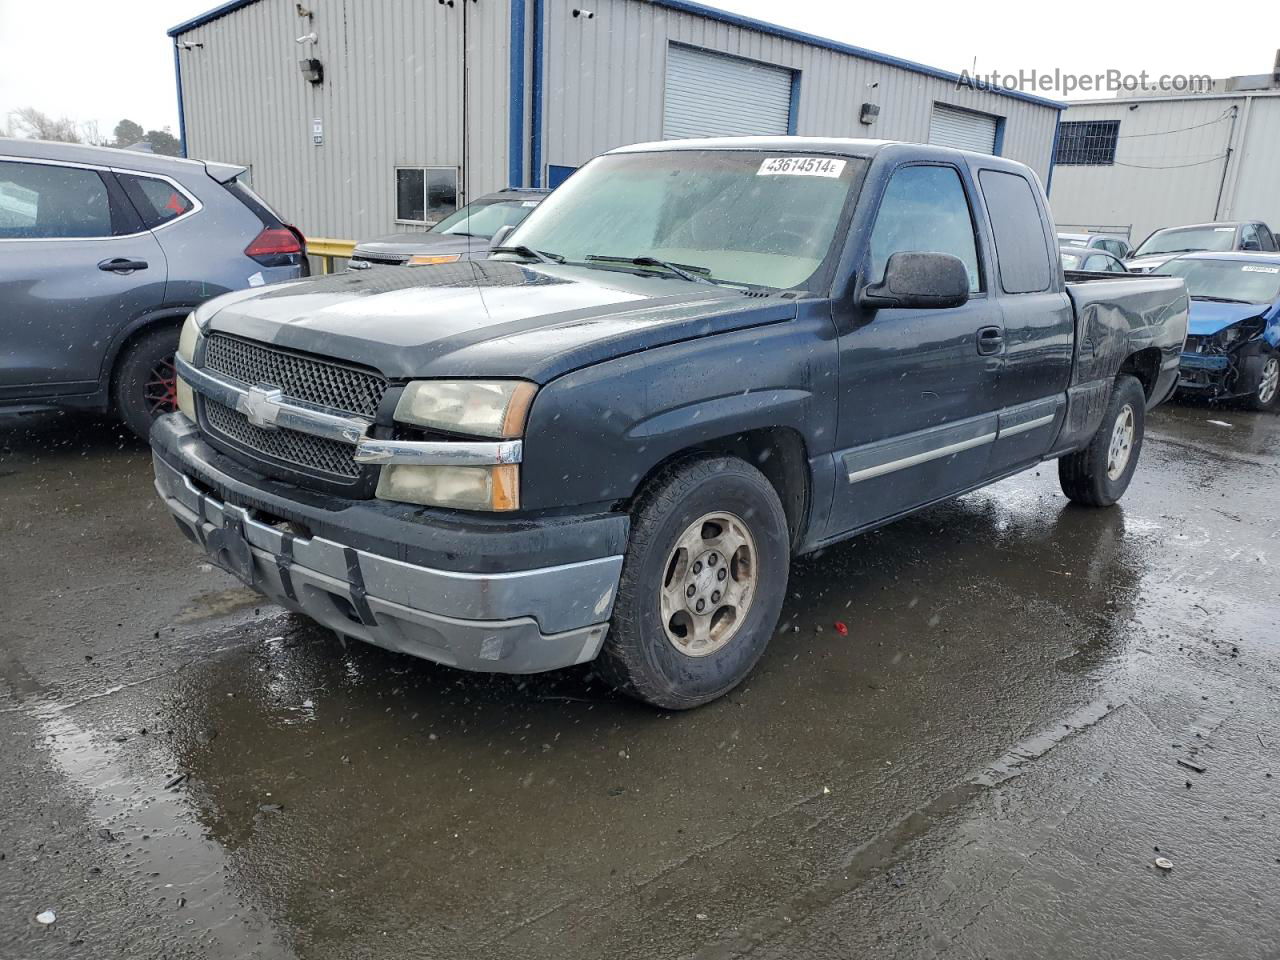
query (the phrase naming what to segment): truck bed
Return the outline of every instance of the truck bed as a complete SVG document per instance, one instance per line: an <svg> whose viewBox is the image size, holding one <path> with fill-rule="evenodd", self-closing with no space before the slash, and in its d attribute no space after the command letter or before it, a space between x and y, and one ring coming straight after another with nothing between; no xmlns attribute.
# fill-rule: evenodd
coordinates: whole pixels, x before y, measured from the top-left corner
<svg viewBox="0 0 1280 960"><path fill-rule="evenodd" d="M1183 280L1179 278L1132 274L1105 274L1068 271L1066 290L1075 310L1077 329L1077 360L1072 382L1076 384L1113 379L1125 358L1141 350L1158 351L1160 355L1150 354L1152 361L1162 364L1171 360L1175 363L1186 337L1189 301Z"/></svg>

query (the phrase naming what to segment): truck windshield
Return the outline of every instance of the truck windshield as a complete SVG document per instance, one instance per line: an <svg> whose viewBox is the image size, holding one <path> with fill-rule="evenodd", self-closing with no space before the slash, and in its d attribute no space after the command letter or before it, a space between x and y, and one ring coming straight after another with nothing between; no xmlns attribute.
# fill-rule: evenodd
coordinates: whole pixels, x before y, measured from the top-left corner
<svg viewBox="0 0 1280 960"><path fill-rule="evenodd" d="M506 247L521 246L562 256L568 262L603 269L653 270L673 273L664 263L713 281L783 289L805 285L825 260L853 185L865 161L816 155L719 150L693 151L611 154L590 162L546 199L505 242Z"/></svg>
<svg viewBox="0 0 1280 960"><path fill-rule="evenodd" d="M487 203L477 202L469 204L438 223L428 233L478 237L489 240L502 226L519 224L538 204L539 199L519 200L514 199Z"/></svg>
<svg viewBox="0 0 1280 960"><path fill-rule="evenodd" d="M1227 252L1233 249L1236 231L1236 227L1211 225L1191 228L1174 228L1158 231L1146 240L1131 256L1137 257L1161 254L1200 251Z"/></svg>
<svg viewBox="0 0 1280 960"><path fill-rule="evenodd" d="M1189 295L1194 298L1235 301L1261 304L1274 302L1280 298L1280 263L1252 263L1235 260L1191 259L1176 259L1159 268L1159 274L1184 278Z"/></svg>

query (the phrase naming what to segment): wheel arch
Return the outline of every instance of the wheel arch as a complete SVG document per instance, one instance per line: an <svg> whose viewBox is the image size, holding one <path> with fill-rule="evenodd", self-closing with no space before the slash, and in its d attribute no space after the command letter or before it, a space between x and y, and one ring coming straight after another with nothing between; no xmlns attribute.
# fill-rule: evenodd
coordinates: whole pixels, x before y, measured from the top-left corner
<svg viewBox="0 0 1280 960"><path fill-rule="evenodd" d="M1135 377L1142 386L1148 401L1153 399L1157 388L1161 370L1162 355L1160 348L1152 346L1140 349L1127 355L1117 371L1117 376L1129 375Z"/></svg>
<svg viewBox="0 0 1280 960"><path fill-rule="evenodd" d="M119 371L119 366L129 349L143 337L155 330L180 325L196 304L169 306L152 311L137 318L128 325L115 340L104 358L103 370L99 379L102 403L110 405Z"/></svg>
<svg viewBox="0 0 1280 960"><path fill-rule="evenodd" d="M769 480L780 500L787 519L791 549L795 549L803 542L809 525L813 494L806 443L800 431L790 426L773 426L750 429L690 444L666 456L652 466L638 481L626 505L630 506L655 477L680 461L713 456L734 456L755 467Z"/></svg>

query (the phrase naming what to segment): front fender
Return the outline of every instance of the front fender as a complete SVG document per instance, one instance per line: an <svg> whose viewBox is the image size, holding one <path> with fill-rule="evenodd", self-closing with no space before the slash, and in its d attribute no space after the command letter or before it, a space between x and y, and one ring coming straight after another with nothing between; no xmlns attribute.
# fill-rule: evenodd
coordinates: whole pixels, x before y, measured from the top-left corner
<svg viewBox="0 0 1280 960"><path fill-rule="evenodd" d="M828 449L835 430L838 354L827 301L803 303L794 319L765 326L726 332L619 357L565 375L544 386L534 402L525 439L522 472L522 505L529 510L614 502L630 498L644 478L661 463L682 452L748 431L769 428L790 428L802 438L811 458Z"/></svg>

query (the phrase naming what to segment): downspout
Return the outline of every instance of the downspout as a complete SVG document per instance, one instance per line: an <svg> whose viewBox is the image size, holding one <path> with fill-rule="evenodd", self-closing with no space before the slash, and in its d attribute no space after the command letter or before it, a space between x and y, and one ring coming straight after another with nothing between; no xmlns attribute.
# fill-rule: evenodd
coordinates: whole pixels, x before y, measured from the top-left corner
<svg viewBox="0 0 1280 960"><path fill-rule="evenodd" d="M525 9L525 0L511 0L511 19L509 71L508 186L515 187L524 187L525 119L525 54L527 39Z"/></svg>
<svg viewBox="0 0 1280 960"><path fill-rule="evenodd" d="M1235 152L1233 145L1235 141L1235 133L1239 109L1239 105L1233 105L1229 132L1224 160L1224 164L1212 220L1218 221L1220 215L1226 186L1231 166L1232 157ZM1245 102L1247 106L1250 102L1247 98Z"/></svg>
<svg viewBox="0 0 1280 960"><path fill-rule="evenodd" d="M533 49L530 136L531 186L542 187L542 134L543 112L544 58L544 0L533 0L533 30L532 45Z"/></svg>
<svg viewBox="0 0 1280 960"><path fill-rule="evenodd" d="M1049 160L1049 165L1045 190L1046 198L1050 195L1053 179L1053 175L1057 151L1059 143L1061 123L1064 110L1059 110L1055 123L1055 130L1051 147L1051 154Z"/></svg>
<svg viewBox="0 0 1280 960"><path fill-rule="evenodd" d="M173 46L178 114L180 154L184 158L188 156L185 123L182 76L180 58L180 50L176 36L173 40Z"/></svg>
<svg viewBox="0 0 1280 960"><path fill-rule="evenodd" d="M469 21L468 12L470 0L463 0L461 7L461 56L462 66L461 89L461 172L457 207L460 208L468 202L470 106L469 101L469 77L468 62L469 46L468 25Z"/></svg>

